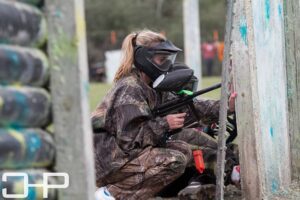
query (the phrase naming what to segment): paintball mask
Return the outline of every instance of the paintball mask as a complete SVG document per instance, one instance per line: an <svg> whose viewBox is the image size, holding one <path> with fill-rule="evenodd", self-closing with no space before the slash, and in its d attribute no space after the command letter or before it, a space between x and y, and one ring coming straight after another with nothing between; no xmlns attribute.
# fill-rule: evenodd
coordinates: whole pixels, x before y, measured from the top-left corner
<svg viewBox="0 0 300 200"><path fill-rule="evenodd" d="M160 42L160 43L152 47L147 47L139 45L135 45L134 60L134 65L139 69L145 73L152 81L155 81L160 75L168 73L168 72L172 67L174 63L176 58L177 52L181 51L181 49L177 48L173 43L167 40L167 41Z"/></svg>
<svg viewBox="0 0 300 200"><path fill-rule="evenodd" d="M139 45L135 45L134 58L134 63L136 67L142 71L152 80L153 84L153 88L160 91L178 91L182 89L193 77L193 70L189 69L186 65L178 64L182 67L176 67L176 71L173 68L177 53L182 50L177 47L171 42L167 40L160 43L152 47L147 47Z"/></svg>

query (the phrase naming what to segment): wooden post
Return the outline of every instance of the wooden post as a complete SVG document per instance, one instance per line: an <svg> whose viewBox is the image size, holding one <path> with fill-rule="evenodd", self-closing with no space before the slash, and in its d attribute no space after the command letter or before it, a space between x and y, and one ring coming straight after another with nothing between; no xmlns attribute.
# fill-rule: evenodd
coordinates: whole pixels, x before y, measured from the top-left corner
<svg viewBox="0 0 300 200"><path fill-rule="evenodd" d="M232 47L232 63L235 76L234 77L234 82L235 88L238 93L236 104L237 125L238 133L238 140L240 156L241 176L241 181L243 196L247 199L262 199L262 183L263 177L261 177L260 172L258 149L256 147L257 143L255 135L255 131L258 127L257 121L255 121L257 115L256 110L253 109L257 100L251 86L252 85L251 74L253 70L249 64L253 64L253 60L250 60L249 53L249 49L253 47L253 42L250 41L254 39L253 30L249 26L246 17L245 1L236 1L234 8L234 20L232 37L233 42ZM256 85L255 82L252 83Z"/></svg>
<svg viewBox="0 0 300 200"><path fill-rule="evenodd" d="M291 148L292 177L293 180L299 182L300 180L300 150L299 152L300 144L300 93L299 94L300 86L300 19L300 5L298 0L290 0L285 2L284 8L285 18L285 30L286 48L287 82L287 90L289 117L289 129Z"/></svg>
<svg viewBox="0 0 300 200"><path fill-rule="evenodd" d="M271 1L255 0L246 0L244 1L238 1L237 17L235 17L233 55L233 67L235 70L236 89L238 93L236 108L239 139L242 185L245 199L263 199L279 191L279 189L288 186L290 182L290 161L289 140L287 118L286 78L285 63L284 38L282 0Z"/></svg>
<svg viewBox="0 0 300 200"><path fill-rule="evenodd" d="M221 92L220 111L219 121L220 127L218 135L218 141L217 164L217 171L216 176L217 174L216 189L216 199L220 200L224 199L224 179L225 157L226 151L225 140L226 124L227 120L228 100L229 94L230 92L228 87L229 81L230 56L231 42L232 23L233 19L233 8L234 0L227 0L227 11L226 18L225 37L224 60L222 64L222 88Z"/></svg>
<svg viewBox="0 0 300 200"><path fill-rule="evenodd" d="M184 36L184 48L185 62L188 66L194 70L194 74L199 80L199 85L201 89L202 74L201 69L202 69L201 64L201 54L200 47L201 43L200 38L200 33L199 12L199 1L197 0L183 0L183 14Z"/></svg>
<svg viewBox="0 0 300 200"><path fill-rule="evenodd" d="M56 171L69 173L70 179L70 184L67 189L59 190L59 199L72 200L90 200L94 199L95 185L93 153L92 137L88 98L88 92L89 85L87 73L87 64L84 10L84 4L83 0L54 0L50 1L46 1L47 15L49 31L49 40L48 45L49 61L51 69L51 91L53 100L55 139L57 152L56 159Z"/></svg>

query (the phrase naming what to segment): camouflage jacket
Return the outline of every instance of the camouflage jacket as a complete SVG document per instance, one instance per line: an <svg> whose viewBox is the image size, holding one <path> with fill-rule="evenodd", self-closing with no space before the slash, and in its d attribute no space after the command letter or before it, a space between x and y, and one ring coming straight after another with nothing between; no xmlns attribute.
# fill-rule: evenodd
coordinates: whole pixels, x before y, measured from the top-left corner
<svg viewBox="0 0 300 200"><path fill-rule="evenodd" d="M153 117L150 110L171 98L170 93L166 93L157 92L141 80L137 72L132 72L132 74L118 81L108 93L92 114L92 123L93 129L97 131L94 135L95 158L96 164L97 180L117 170L127 162L135 157L147 146L157 146L164 137L169 128L167 121L165 117ZM207 100L198 100L194 103L201 120L208 121L217 121L219 112L219 101Z"/></svg>

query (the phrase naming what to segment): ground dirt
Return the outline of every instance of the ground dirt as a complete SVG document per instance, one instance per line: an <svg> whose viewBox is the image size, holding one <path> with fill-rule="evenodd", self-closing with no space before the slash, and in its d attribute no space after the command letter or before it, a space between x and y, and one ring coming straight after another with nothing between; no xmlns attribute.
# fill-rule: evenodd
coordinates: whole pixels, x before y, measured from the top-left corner
<svg viewBox="0 0 300 200"><path fill-rule="evenodd" d="M263 197L265 198L263 199L270 200L299 200L300 198L300 183L293 183L288 189L282 190L273 195ZM241 190L232 185L228 185L230 186L225 187L224 192L224 200L243 200ZM184 199L176 197L172 198L165 198L157 197L155 198L150 199L153 200L197 200L195 199L197 198L184 198ZM197 199L198 200L208 200L206 199Z"/></svg>
<svg viewBox="0 0 300 200"><path fill-rule="evenodd" d="M236 187L232 185L228 185L230 186L225 187L224 192L224 200L238 200L242 199L242 197L241 190ZM212 198L203 197L205 198L197 198L196 195L191 195L190 198L186 196L187 197L183 197L179 198L180 197L167 198L157 197L149 199L150 200L208 200Z"/></svg>

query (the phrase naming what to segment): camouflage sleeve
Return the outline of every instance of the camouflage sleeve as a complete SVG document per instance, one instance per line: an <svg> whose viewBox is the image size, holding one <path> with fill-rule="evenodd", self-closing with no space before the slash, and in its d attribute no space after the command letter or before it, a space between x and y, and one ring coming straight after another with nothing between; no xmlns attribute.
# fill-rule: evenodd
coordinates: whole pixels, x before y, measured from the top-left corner
<svg viewBox="0 0 300 200"><path fill-rule="evenodd" d="M218 100L212 100L194 99L195 103L194 104L197 112L202 122L208 124L213 122L217 122L219 119L219 115L220 101Z"/></svg>
<svg viewBox="0 0 300 200"><path fill-rule="evenodd" d="M92 112L91 117L92 128L94 132L99 132L97 131L105 126L105 114L106 110L100 106L101 107L98 107Z"/></svg>
<svg viewBox="0 0 300 200"><path fill-rule="evenodd" d="M219 119L219 113L220 101L218 100L207 100L195 98L194 101L195 108L201 121L206 124L217 122ZM169 92L167 93L163 93L163 96L164 102L167 102L176 98L178 98L173 94Z"/></svg>
<svg viewBox="0 0 300 200"><path fill-rule="evenodd" d="M134 92L127 89L127 90L122 92L122 99L118 100L117 104L115 107L116 118L117 136L118 143L123 150L129 150L138 148L142 148L149 145L157 145L165 135L169 128L166 118L157 117L153 118L149 107L146 100L143 96L142 91L135 90Z"/></svg>

